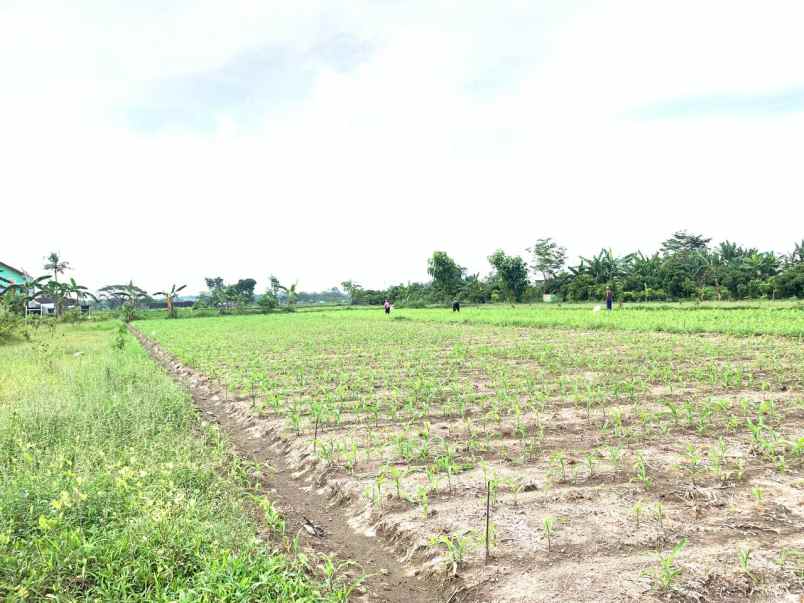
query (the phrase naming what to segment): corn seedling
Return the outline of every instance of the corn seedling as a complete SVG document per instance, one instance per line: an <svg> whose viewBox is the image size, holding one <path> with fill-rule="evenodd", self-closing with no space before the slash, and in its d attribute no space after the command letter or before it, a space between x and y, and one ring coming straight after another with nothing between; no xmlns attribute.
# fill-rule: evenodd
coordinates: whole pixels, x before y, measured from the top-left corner
<svg viewBox="0 0 804 603"><path fill-rule="evenodd" d="M678 556L686 545L688 540L684 539L675 545L671 552L666 555L660 555L657 566L650 574L654 579L655 584L659 590L664 591L670 590L677 579L682 573L682 569L676 566L675 561Z"/></svg>
<svg viewBox="0 0 804 603"><path fill-rule="evenodd" d="M553 453L550 458L551 462L560 475L560 481L562 482L566 481L566 457L563 451L560 450Z"/></svg>
<svg viewBox="0 0 804 603"><path fill-rule="evenodd" d="M591 479L594 475L594 468L595 460L594 453L590 452L584 455L584 459L586 462L589 472L589 476Z"/></svg>
<svg viewBox="0 0 804 603"><path fill-rule="evenodd" d="M555 517L551 516L547 516L543 519L542 526L544 535L547 542L547 550L549 554L551 547L551 541L556 529L556 521Z"/></svg>
<svg viewBox="0 0 804 603"><path fill-rule="evenodd" d="M750 556L752 551L749 548L745 547L738 550L738 560L741 571L746 575L754 582L754 577L751 573L749 569Z"/></svg>
<svg viewBox="0 0 804 603"><path fill-rule="evenodd" d="M281 536L285 534L286 526L285 521L272 502L263 496L255 496L252 498L262 512L265 523L274 534Z"/></svg>
<svg viewBox="0 0 804 603"><path fill-rule="evenodd" d="M430 546L444 546L447 552L447 563L451 568L453 575L457 575L458 570L463 566L466 553L473 547L473 534L475 533L470 530L461 535L439 535L431 537L430 542Z"/></svg>
<svg viewBox="0 0 804 603"><path fill-rule="evenodd" d="M664 525L665 513L663 504L658 500L654 507L653 514L654 519L656 520L660 530L664 533Z"/></svg>
<svg viewBox="0 0 804 603"><path fill-rule="evenodd" d="M429 494L427 488L419 486L417 490L417 498L422 508L423 519L427 519L429 515Z"/></svg>
<svg viewBox="0 0 804 603"><path fill-rule="evenodd" d="M648 477L647 468L647 464L642 453L637 453L635 462L633 467L636 479L641 482L646 490L651 488L652 480Z"/></svg>
<svg viewBox="0 0 804 603"><path fill-rule="evenodd" d="M640 519L643 513L644 509L642 501L638 499L632 508L632 512L634 516L636 528L637 532L640 527Z"/></svg>
<svg viewBox="0 0 804 603"><path fill-rule="evenodd" d="M758 486L752 487L752 496L754 497L756 505L758 508L762 506L763 496L764 498L764 492L762 488Z"/></svg>

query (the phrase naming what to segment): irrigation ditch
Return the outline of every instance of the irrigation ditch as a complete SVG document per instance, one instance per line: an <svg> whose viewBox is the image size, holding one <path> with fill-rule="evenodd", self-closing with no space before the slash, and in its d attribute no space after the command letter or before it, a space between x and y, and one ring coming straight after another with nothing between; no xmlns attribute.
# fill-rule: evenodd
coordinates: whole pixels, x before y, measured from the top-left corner
<svg viewBox="0 0 804 603"><path fill-rule="evenodd" d="M259 481L259 494L267 496L283 515L289 536L296 536L302 549L320 555L335 555L340 562L354 562L350 573L353 578L365 577L354 599L382 603L431 603L440 601L454 603L471 600L471 592L458 581L447 583L421 574L413 567L399 562L391 541L385 542L383 535L370 536L353 529L349 524L348 510L329 494L295 477L286 457L289 447L265 422L250 413L248 399L231 398L219 387L202 374L185 365L130 324L129 332L134 335L155 362L165 370L177 384L185 388L205 420L217 423L239 456L264 468Z"/></svg>

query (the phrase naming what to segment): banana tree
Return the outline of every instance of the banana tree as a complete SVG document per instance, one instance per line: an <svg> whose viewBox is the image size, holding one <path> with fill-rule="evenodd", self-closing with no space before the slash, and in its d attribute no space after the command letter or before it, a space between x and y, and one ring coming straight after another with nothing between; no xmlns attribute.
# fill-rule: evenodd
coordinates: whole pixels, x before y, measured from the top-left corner
<svg viewBox="0 0 804 603"><path fill-rule="evenodd" d="M67 282L60 282L50 275L44 275L26 284L13 285L4 291L3 295L13 290L19 294L27 307L29 302L44 297L54 300L57 317L63 318L66 302L74 297L78 306L84 298L89 297L97 302L97 297L90 293L87 287L80 285L72 278Z"/></svg>
<svg viewBox="0 0 804 603"><path fill-rule="evenodd" d="M21 312L25 311L31 301L42 294L42 289L45 283L52 278L50 275L44 275L26 283L10 285L2 291L0 291L0 298L3 298L12 307Z"/></svg>
<svg viewBox="0 0 804 603"><path fill-rule="evenodd" d="M152 295L159 295L164 296L166 301L168 318L176 318L177 314L174 306L174 302L179 292L183 290L186 286L186 284L177 288L174 283L169 291L164 291L156 292Z"/></svg>
<svg viewBox="0 0 804 603"><path fill-rule="evenodd" d="M104 296L104 297L113 303L121 303L123 314L123 319L128 323L136 318L135 312L137 307L144 302L150 299L150 297L145 290L135 286L131 280L128 284L122 285L109 285L99 290Z"/></svg>
<svg viewBox="0 0 804 603"><path fill-rule="evenodd" d="M271 287L275 295L280 291L284 291L287 297L287 304L289 309L295 308L297 297L296 287L298 283L295 283L289 287L282 285L275 276L271 275L270 277Z"/></svg>
<svg viewBox="0 0 804 603"><path fill-rule="evenodd" d="M71 276L69 283L65 283L65 299L69 299L69 296L74 296L76 305L80 306L85 299L86 298L90 298L97 303L98 299L93 293L92 294L86 286L80 285Z"/></svg>

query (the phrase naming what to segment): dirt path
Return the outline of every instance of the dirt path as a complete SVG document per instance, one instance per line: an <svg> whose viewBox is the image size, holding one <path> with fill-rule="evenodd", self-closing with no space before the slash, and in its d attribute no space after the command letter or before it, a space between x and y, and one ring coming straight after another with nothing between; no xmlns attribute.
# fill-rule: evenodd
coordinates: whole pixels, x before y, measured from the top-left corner
<svg viewBox="0 0 804 603"><path fill-rule="evenodd" d="M260 486L267 497L275 503L285 518L288 534L298 534L302 547L324 554L335 554L340 561L350 560L356 562L369 577L363 585L363 593L354 598L362 601L416 603L463 600L453 587L450 594L444 595L439 585L413 575L414 569L400 563L395 554L378 539L355 532L348 524L347 509L334 507L326 496L294 479L285 459L285 446L277 436L260 428L253 416L245 412L237 400L228 400L201 374L185 366L131 325L130 330L150 354L178 383L187 388L193 400L207 419L218 423L239 454L244 458L270 468ZM310 524L324 532L321 536L311 534L305 526Z"/></svg>

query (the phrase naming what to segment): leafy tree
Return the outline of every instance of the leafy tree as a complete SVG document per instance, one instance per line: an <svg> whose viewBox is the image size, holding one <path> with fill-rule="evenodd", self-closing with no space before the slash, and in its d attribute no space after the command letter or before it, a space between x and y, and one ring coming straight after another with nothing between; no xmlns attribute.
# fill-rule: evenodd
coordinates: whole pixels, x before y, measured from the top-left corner
<svg viewBox="0 0 804 603"><path fill-rule="evenodd" d="M238 298L248 302L252 302L254 298L254 292L256 285L256 280L250 278L245 279L239 279L236 284L232 285L233 291Z"/></svg>
<svg viewBox="0 0 804 603"><path fill-rule="evenodd" d="M154 295L161 295L165 297L168 318L176 318L177 314L174 306L174 302L179 292L183 290L187 285L183 285L177 288L175 284L173 284L170 290L155 292Z"/></svg>
<svg viewBox="0 0 804 603"><path fill-rule="evenodd" d="M537 240L533 247L527 249L533 256L533 261L532 266L534 270L541 273L542 279L545 283L554 279L557 273L563 268L566 261L567 251L565 247L560 246L548 237Z"/></svg>
<svg viewBox="0 0 804 603"><path fill-rule="evenodd" d="M624 275L628 262L627 258L619 258L613 254L612 249L602 249L597 256L590 258L581 257L581 261L578 267L569 269L576 274L584 274L590 277L595 284L613 286L618 278Z"/></svg>
<svg viewBox="0 0 804 603"><path fill-rule="evenodd" d="M486 303L490 301L491 296L489 288L479 277L479 274L474 274L466 277L459 296L462 300L473 303Z"/></svg>
<svg viewBox="0 0 804 603"><path fill-rule="evenodd" d="M253 301L253 289L257 282L252 279L242 279L233 285L226 285L222 277L206 277L205 281L209 291L208 295L205 298L205 303L213 307L217 308L220 313L224 313L229 309L235 307L241 307Z"/></svg>
<svg viewBox="0 0 804 603"><path fill-rule="evenodd" d="M343 289L348 295L350 299L350 304L360 304L363 296L363 287L355 282L351 280L347 280L340 283Z"/></svg>
<svg viewBox="0 0 804 603"><path fill-rule="evenodd" d="M775 297L793 297L804 298L804 260L789 264L778 276L773 277L772 282Z"/></svg>
<svg viewBox="0 0 804 603"><path fill-rule="evenodd" d="M795 243L792 252L784 257L784 261L785 265L790 265L804 262L804 238L800 241Z"/></svg>
<svg viewBox="0 0 804 603"><path fill-rule="evenodd" d="M44 269L53 272L53 280L58 282L58 275L63 273L70 268L69 262L61 260L60 255L56 252L51 252L46 259Z"/></svg>
<svg viewBox="0 0 804 603"><path fill-rule="evenodd" d="M224 281L222 277L205 277L205 282L207 287L210 292L215 290L224 288Z"/></svg>
<svg viewBox="0 0 804 603"><path fill-rule="evenodd" d="M428 261L427 273L433 278L433 289L440 297L452 299L458 294L461 288L463 276L466 269L458 265L446 252L436 250Z"/></svg>
<svg viewBox="0 0 804 603"><path fill-rule="evenodd" d="M284 293L289 310L294 310L297 299L297 294L296 289L298 283L294 283L289 287L282 285L275 275L271 275L270 278L271 287L272 291L278 300L280 291Z"/></svg>
<svg viewBox="0 0 804 603"><path fill-rule="evenodd" d="M706 238L702 235L688 233L686 230L676 232L669 238L662 243L661 251L664 256L680 253L685 253L706 250L712 238Z"/></svg>
<svg viewBox="0 0 804 603"><path fill-rule="evenodd" d="M78 306L88 296L97 302L97 298L84 286L78 284L73 277L68 282L58 282L54 276L46 275L24 284L16 284L9 287L0 295L4 296L9 294L7 299L11 299L12 294L16 305L22 311L32 301L43 298L48 298L54 301L57 317L63 318L65 307L68 301L74 299Z"/></svg>
<svg viewBox="0 0 804 603"><path fill-rule="evenodd" d="M511 303L515 301L520 301L528 285L528 266L520 256L509 256L505 254L503 250L499 249L487 258L495 270L498 282L507 300Z"/></svg>
<svg viewBox="0 0 804 603"><path fill-rule="evenodd" d="M273 309L277 307L278 303L277 297L275 296L273 292L269 290L260 296L257 302L258 306L265 312Z"/></svg>
<svg viewBox="0 0 804 603"><path fill-rule="evenodd" d="M123 318L126 322L130 322L136 318L136 309L151 299L147 292L135 285L131 280L128 284L116 285L111 285L104 287L99 290L105 298L113 304L122 306Z"/></svg>

